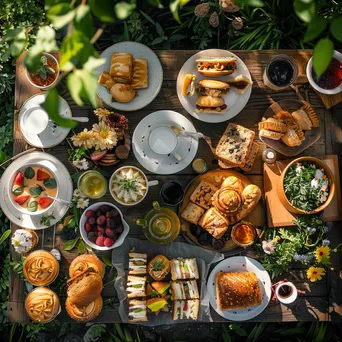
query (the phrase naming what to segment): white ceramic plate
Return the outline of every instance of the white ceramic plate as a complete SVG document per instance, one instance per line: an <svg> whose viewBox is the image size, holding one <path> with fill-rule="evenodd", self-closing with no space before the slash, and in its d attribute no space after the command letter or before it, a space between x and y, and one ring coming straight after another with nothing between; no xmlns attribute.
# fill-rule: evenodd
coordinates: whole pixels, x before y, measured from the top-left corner
<svg viewBox="0 0 342 342"><path fill-rule="evenodd" d="M71 201L73 192L73 187L72 180L68 171L64 165L55 157L49 154L42 152L31 152L16 159L9 165L3 174L0 181L0 202L1 208L6 216L15 224L22 227L32 229L42 229L48 227L43 225L40 222L42 215L31 215L22 213L10 202L8 187L11 186L10 181L13 174L18 170L29 164L40 165L47 168L53 172L59 185L58 198L68 201ZM43 216L52 215L56 218L51 221L51 226L60 220L64 216L68 209L68 205L55 201L44 214Z"/></svg>
<svg viewBox="0 0 342 342"><path fill-rule="evenodd" d="M59 144L66 138L70 131L70 128L66 128L56 125L51 121L49 121L49 125L42 133L38 134L31 134L25 131L25 128L23 124L25 114L29 110L36 107L41 108L41 104L45 101L47 93L41 93L32 96L24 103L20 110L19 117L19 126L25 140L32 146L40 148L50 148L55 146ZM70 108L67 102L60 96L59 111L60 115L70 118L72 117L72 113Z"/></svg>
<svg viewBox="0 0 342 342"><path fill-rule="evenodd" d="M176 126L184 130L192 132L196 132L195 128L189 120L181 114L170 110L162 110L151 113L142 120L139 123L135 129L132 140L133 152L139 163L146 169L157 174L172 174L181 171L191 163L197 152L198 146L198 140L188 136L182 135L178 136L178 145L176 149L177 154L181 156L182 160L178 161L173 155L160 155L152 151L149 145L149 135L155 128L164 126L168 127L172 126Z"/></svg>
<svg viewBox="0 0 342 342"><path fill-rule="evenodd" d="M103 71L109 72L111 63L112 54L115 52L122 52L131 53L134 58L146 58L148 61L148 88L144 89L138 89L137 91L138 95L131 102L127 103L111 102L111 96L107 88L101 85L98 85L97 92L98 96L109 106L118 110L127 111L135 111L143 108L153 101L158 94L161 88L163 80L163 70L160 62L156 54L151 49L144 45L136 42L132 42L128 41L115 44L105 50L101 54L101 58L105 58L106 62L95 70L99 77Z"/></svg>
<svg viewBox="0 0 342 342"><path fill-rule="evenodd" d="M230 89L228 93L224 98L227 107L226 111L219 114L215 112L209 112L201 113L196 110L196 102L198 95L195 93L193 97L183 96L182 93L183 82L186 74L196 74L196 84L203 79L210 79L210 77L207 77L198 73L196 66L196 59L207 57L235 57L237 60L237 68L234 73L228 76L217 77L212 79L217 80L225 81L238 75L241 74L251 79L249 71L247 67L241 59L230 51L217 49L210 49L208 50L200 51L188 59L184 64L179 72L177 79L177 94L180 101L185 110L191 115L197 119L205 122L216 123L226 121L234 117L244 108L248 101L252 90L252 85L242 94L237 93L234 89Z"/></svg>
<svg viewBox="0 0 342 342"><path fill-rule="evenodd" d="M217 264L210 274L207 282L210 304L218 314L227 319L234 321L242 321L252 319L261 313L268 305L271 297L271 280L268 273L260 263L251 258L243 256L238 256L225 259L218 264ZM224 311L218 309L216 298L216 274L221 271L222 272L255 272L259 280L259 285L261 289L263 297L262 302L260 305L253 306L241 309L226 310Z"/></svg>

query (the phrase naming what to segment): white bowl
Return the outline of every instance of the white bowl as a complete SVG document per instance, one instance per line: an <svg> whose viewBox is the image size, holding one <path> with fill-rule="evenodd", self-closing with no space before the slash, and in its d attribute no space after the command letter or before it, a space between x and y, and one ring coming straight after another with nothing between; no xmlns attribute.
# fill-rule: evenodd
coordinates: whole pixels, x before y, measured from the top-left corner
<svg viewBox="0 0 342 342"><path fill-rule="evenodd" d="M158 185L160 183L156 180L148 181L148 180L144 172L138 168L134 166L124 166L119 168L112 174L112 175L109 182L109 190L111 195L115 201L122 205L127 206L133 206L143 201L147 194L150 186ZM126 169L124 168L131 168L136 170L140 172L143 176L146 182L146 190L144 195L141 199L136 202L132 203L126 203L118 199L112 190L112 182L115 175L116 174L122 169Z"/></svg>
<svg viewBox="0 0 342 342"><path fill-rule="evenodd" d="M57 81L59 76L60 70L59 64L57 59L51 54L44 52L43 55L44 55L48 58L52 59L57 65L57 76L53 82L50 85L46 86L40 86L36 84L31 80L28 70L25 67L26 76L30 84L35 87L43 90L51 88L55 85Z"/></svg>
<svg viewBox="0 0 342 342"><path fill-rule="evenodd" d="M313 57L311 57L307 65L306 70L307 77L310 84L314 89L323 94L332 95L342 92L342 84L339 86L335 88L331 89L324 89L318 86L318 85L314 80L312 75L312 71ZM335 58L341 62L342 62L342 54L334 49L333 56L333 58Z"/></svg>
<svg viewBox="0 0 342 342"><path fill-rule="evenodd" d="M50 209L54 205L55 201L55 199L46 209L40 210L38 210L34 212L31 212L25 208L24 208L14 201L12 191L13 184L15 177L19 171L24 171L26 168L36 166L40 167L42 165L34 164L28 164L23 167L19 169L14 173L12 175L9 182L8 191L8 195L11 202L14 207L19 211L24 214L27 214L33 216L37 215L41 215L43 214ZM57 183L56 198L58 198L59 190L59 184L57 179L53 171L49 168L45 166L42 166L45 168L53 175Z"/></svg>
<svg viewBox="0 0 342 342"><path fill-rule="evenodd" d="M130 228L126 221L124 219L122 213L119 208L112 204L113 203L105 202L97 202L88 207L83 213L80 220L80 226L79 224L81 236L85 243L86 243L91 247L94 249L103 251L110 250L114 248L119 247L124 241L129 232ZM87 234L84 227L87 220L87 218L84 214L89 210L93 210L96 212L102 205L106 205L114 209L115 209L119 212L122 222L123 227L123 231L113 245L109 247L104 247L98 246L94 243L89 240Z"/></svg>

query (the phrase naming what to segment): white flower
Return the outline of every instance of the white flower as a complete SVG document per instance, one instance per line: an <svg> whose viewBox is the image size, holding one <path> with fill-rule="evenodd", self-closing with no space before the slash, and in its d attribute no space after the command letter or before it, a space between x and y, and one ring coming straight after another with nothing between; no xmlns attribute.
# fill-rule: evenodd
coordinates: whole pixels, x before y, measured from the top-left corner
<svg viewBox="0 0 342 342"><path fill-rule="evenodd" d="M79 189L75 189L73 193L73 197L77 198L80 197L81 197L81 193Z"/></svg>
<svg viewBox="0 0 342 342"><path fill-rule="evenodd" d="M87 170L89 168L89 164L87 160L84 158L82 159L80 159L73 161L73 165L77 168L81 170Z"/></svg>
<svg viewBox="0 0 342 342"><path fill-rule="evenodd" d="M88 207L89 203L89 199L85 198L82 198L82 197L78 199L77 204L77 208L84 209L87 207Z"/></svg>

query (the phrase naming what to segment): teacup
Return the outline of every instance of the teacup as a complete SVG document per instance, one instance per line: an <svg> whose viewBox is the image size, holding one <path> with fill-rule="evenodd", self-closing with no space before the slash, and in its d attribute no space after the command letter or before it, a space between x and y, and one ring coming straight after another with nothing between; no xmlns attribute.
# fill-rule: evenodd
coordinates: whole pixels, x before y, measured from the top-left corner
<svg viewBox="0 0 342 342"><path fill-rule="evenodd" d="M275 291L277 299L282 303L285 304L289 304L293 303L296 299L298 295L298 293L297 289L293 283L291 282L285 282L278 285Z"/></svg>
<svg viewBox="0 0 342 342"><path fill-rule="evenodd" d="M176 133L169 127L165 126L161 126L152 130L149 136L149 145L152 151L160 155L173 155L179 162L182 158L176 151L178 144L178 139Z"/></svg>
<svg viewBox="0 0 342 342"><path fill-rule="evenodd" d="M49 122L49 118L48 114L42 107L38 106L30 108L23 113L22 122L21 128L26 132L30 134L35 134L37 135L43 132L48 126Z"/></svg>

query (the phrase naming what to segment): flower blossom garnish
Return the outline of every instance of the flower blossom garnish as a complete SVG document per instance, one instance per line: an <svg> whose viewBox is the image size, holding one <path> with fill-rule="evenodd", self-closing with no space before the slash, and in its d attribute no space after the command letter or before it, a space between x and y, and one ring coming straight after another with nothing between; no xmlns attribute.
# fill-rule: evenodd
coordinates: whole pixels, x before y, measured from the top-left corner
<svg viewBox="0 0 342 342"><path fill-rule="evenodd" d="M104 108L96 108L98 109L94 110L94 113L97 117L98 115L99 120L105 120L107 116L111 115L112 113L112 112Z"/></svg>
<svg viewBox="0 0 342 342"><path fill-rule="evenodd" d="M217 13L218 12L213 12L210 17L209 20L209 22L212 27L216 27L219 26L219 17Z"/></svg>
<svg viewBox="0 0 342 342"><path fill-rule="evenodd" d="M244 25L243 21L241 17L237 17L232 21L232 25L235 30L239 30L243 29Z"/></svg>
<svg viewBox="0 0 342 342"><path fill-rule="evenodd" d="M325 238L322 242L323 247L324 246L326 246L330 245L330 240L326 239Z"/></svg>
<svg viewBox="0 0 342 342"><path fill-rule="evenodd" d="M89 199L88 198L84 198L80 197L77 201L77 208L84 209L87 207L88 207L89 203Z"/></svg>
<svg viewBox="0 0 342 342"><path fill-rule="evenodd" d="M195 16L200 17L205 17L209 12L209 10L210 8L208 3L202 3L198 5L197 5L194 10Z"/></svg>
<svg viewBox="0 0 342 342"><path fill-rule="evenodd" d="M94 124L93 127L93 131L96 137L95 142L95 147L100 150L111 149L115 146L117 145L117 135L115 131L108 126L107 126L105 122L101 121L100 120L99 124Z"/></svg>
<svg viewBox="0 0 342 342"><path fill-rule="evenodd" d="M319 262L327 262L330 257L330 248L327 246L320 246L322 247L318 247L315 252L316 260Z"/></svg>
<svg viewBox="0 0 342 342"><path fill-rule="evenodd" d="M275 248L277 245L280 238L281 237L277 236L272 240L263 240L262 243L262 247L265 253L270 255L271 254L274 252Z"/></svg>
<svg viewBox="0 0 342 342"><path fill-rule="evenodd" d="M82 159L75 160L74 159L73 164L77 169L82 170L87 170L89 168L89 164L87 160L84 158Z"/></svg>
<svg viewBox="0 0 342 342"><path fill-rule="evenodd" d="M73 197L76 198L81 197L81 193L79 189L75 189L73 193Z"/></svg>
<svg viewBox="0 0 342 342"><path fill-rule="evenodd" d="M325 275L325 271L324 268L317 267L311 266L307 271L307 278L312 282L316 282L317 280L321 280L323 275Z"/></svg>
<svg viewBox="0 0 342 342"><path fill-rule="evenodd" d="M232 0L219 0L219 4L223 11L227 12L232 13L236 12L240 10L240 7L235 4Z"/></svg>
<svg viewBox="0 0 342 342"><path fill-rule="evenodd" d="M85 128L83 131L71 137L72 143L73 141L74 146L84 147L86 149L90 149L94 147L95 143L95 136L93 131L87 131L89 130Z"/></svg>

